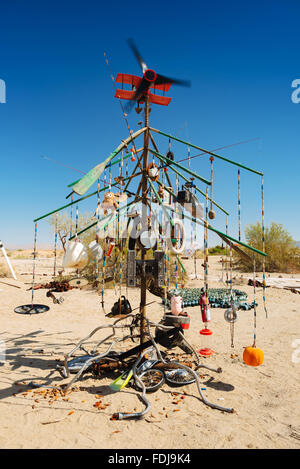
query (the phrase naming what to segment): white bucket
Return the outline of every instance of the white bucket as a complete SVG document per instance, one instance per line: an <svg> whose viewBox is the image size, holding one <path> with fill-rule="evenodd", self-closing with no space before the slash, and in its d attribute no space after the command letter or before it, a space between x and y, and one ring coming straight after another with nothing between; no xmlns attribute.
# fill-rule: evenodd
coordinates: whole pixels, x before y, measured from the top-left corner
<svg viewBox="0 0 300 469"><path fill-rule="evenodd" d="M98 244L96 240L93 240L89 245L90 251L91 249L91 253L93 257L93 258L97 260L102 258L103 256L103 251L102 247Z"/></svg>
<svg viewBox="0 0 300 469"><path fill-rule="evenodd" d="M87 265L88 261L88 253L86 247L79 241L72 241L67 244L66 251L62 263L62 268L71 268L82 269Z"/></svg>

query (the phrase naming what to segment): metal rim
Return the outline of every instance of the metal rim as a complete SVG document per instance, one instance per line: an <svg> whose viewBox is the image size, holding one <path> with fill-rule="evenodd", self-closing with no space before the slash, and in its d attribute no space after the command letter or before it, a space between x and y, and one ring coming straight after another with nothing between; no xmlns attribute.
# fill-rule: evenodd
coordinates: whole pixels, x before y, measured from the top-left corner
<svg viewBox="0 0 300 469"><path fill-rule="evenodd" d="M171 384L178 386L184 385L191 384L195 381L195 377L190 373L186 370L179 368L167 372L165 373L166 381ZM181 378L189 376L189 378L184 380ZM174 379L176 375L177 379Z"/></svg>
<svg viewBox="0 0 300 469"><path fill-rule="evenodd" d="M14 309L14 312L20 314L38 314L43 313L49 310L50 308L49 306L40 304L26 304L28 305L23 305L19 306Z"/></svg>
<svg viewBox="0 0 300 469"><path fill-rule="evenodd" d="M165 382L165 375L163 371L159 369L149 369L138 375L138 376L140 380L142 380L145 386L146 390L146 392L154 392L158 390ZM141 390L142 388L139 383L135 380L135 384L138 389Z"/></svg>
<svg viewBox="0 0 300 469"><path fill-rule="evenodd" d="M83 355L85 356L76 357L72 359L68 362L68 368L70 372L71 373L75 373L79 371L90 358L91 360L92 356L90 355Z"/></svg>

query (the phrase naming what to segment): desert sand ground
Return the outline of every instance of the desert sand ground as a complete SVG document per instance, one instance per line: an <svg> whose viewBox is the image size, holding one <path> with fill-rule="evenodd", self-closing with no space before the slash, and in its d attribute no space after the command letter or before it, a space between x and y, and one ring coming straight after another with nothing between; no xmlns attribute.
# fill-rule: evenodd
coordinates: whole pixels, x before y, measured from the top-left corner
<svg viewBox="0 0 300 469"><path fill-rule="evenodd" d="M56 296L64 296L63 304L54 304L44 288L36 291L34 301L51 306L48 312L31 316L14 313L14 307L32 302L30 289L32 262L28 253L14 253L11 258L18 280L1 278L0 288L1 340L6 349L6 361L0 368L0 399L1 411L0 448L144 448L157 449L180 448L186 449L209 448L300 448L300 411L299 400L300 354L294 346L300 347L300 295L283 289L267 288L268 319L263 308L261 287L257 291L257 344L265 353L264 363L256 368L246 366L242 359L244 347L253 344L253 311L240 311L234 334L234 348L231 347L229 323L225 322L223 309L212 309L212 320L210 324L213 334L209 340L216 355L202 360L213 367L222 366L223 373L218 374L205 370L200 371L205 395L212 402L235 409L235 413L225 413L208 407L200 400L195 383L175 389L166 384L155 393L147 395L153 407L143 420L111 421L113 412L140 410L144 408L134 388L128 387L114 394L108 386L112 378L97 379L90 374L84 375L77 383L76 391L52 399L39 391L34 393L28 385L30 381L50 386L67 383L56 370L56 366L78 341L100 324L109 324L112 320L104 317L97 292L90 289L74 289ZM203 326L198 306L185 309L191 317L191 324L185 335L197 351L202 344L199 331ZM47 259L47 251L40 253L36 268L36 283L50 281L53 273L53 259ZM219 280L221 273L220 257L209 257L210 287L223 287ZM159 298L148 293L147 301L156 301L146 309L149 318L159 322L164 312ZM133 308L139 306L139 293L137 289L129 289L128 297ZM108 311L117 298L114 290L106 290L105 299ZM253 301L253 288L240 281L233 286L246 292ZM186 286L201 287L204 280L189 280ZM193 261L184 261L189 272L193 274ZM202 261L198 260L198 273L203 278ZM102 335L100 334L87 345L90 349ZM131 347L132 343L128 342L119 346L123 349ZM100 411L94 404L100 401L104 404Z"/></svg>

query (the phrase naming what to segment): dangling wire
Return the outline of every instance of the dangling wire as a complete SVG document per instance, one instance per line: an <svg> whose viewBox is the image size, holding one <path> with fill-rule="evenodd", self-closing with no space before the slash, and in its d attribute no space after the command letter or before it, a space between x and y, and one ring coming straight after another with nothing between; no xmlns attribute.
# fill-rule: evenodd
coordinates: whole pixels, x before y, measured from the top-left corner
<svg viewBox="0 0 300 469"><path fill-rule="evenodd" d="M178 263L176 255L175 258L175 273L174 271L175 279L175 288L177 291L178 287Z"/></svg>
<svg viewBox="0 0 300 469"><path fill-rule="evenodd" d="M100 288L100 273L99 264L100 260L98 256L96 255L94 260L95 262L96 277L96 281L97 293L100 298L101 293ZM98 223L99 223L100 215L100 180L98 177L97 188L97 205L96 214ZM96 241L98 244L97 228L96 230Z"/></svg>
<svg viewBox="0 0 300 469"><path fill-rule="evenodd" d="M70 210L70 237L72 237L73 223L73 195L72 193L71 200L72 204Z"/></svg>
<svg viewBox="0 0 300 469"><path fill-rule="evenodd" d="M213 166L214 158L212 155L209 159L211 163L211 182L210 189L211 187L210 196L211 201L210 206L210 210L212 213L213 209Z"/></svg>
<svg viewBox="0 0 300 469"><path fill-rule="evenodd" d="M169 292L170 286L170 274L169 276L170 270L170 252L168 249L167 254L167 262L168 270L167 285L167 289Z"/></svg>
<svg viewBox="0 0 300 469"><path fill-rule="evenodd" d="M116 284L117 266L117 263L115 262L113 262L113 283L114 291L117 298L118 296ZM116 220L114 220L113 223L113 231L112 236L113 234L113 238L115 241L117 236L116 233ZM115 249L114 248L111 255L115 255L116 253ZM116 259L115 260L116 262Z"/></svg>
<svg viewBox="0 0 300 469"><path fill-rule="evenodd" d="M261 182L261 189L262 209L262 251L265 252L265 233L264 212L264 186L263 177L262 175ZM267 319L268 317L268 313L266 305L266 274L265 269L266 271L265 264L265 256L263 256L262 264L263 276L263 301L264 309L266 316Z"/></svg>
<svg viewBox="0 0 300 469"><path fill-rule="evenodd" d="M119 259L118 267L119 281L119 289L120 309L121 307L122 285L122 273L123 263L121 246L120 233L120 212L121 211L117 210L117 238L116 249L117 247L119 252L117 256L117 260ZM122 149L121 158L121 162L119 162L119 174L120 178L122 176L123 160L123 151ZM121 183L120 185L120 194L122 197L123 191L123 187Z"/></svg>
<svg viewBox="0 0 300 469"><path fill-rule="evenodd" d="M125 166L126 180L129 176L127 175L129 175L128 166L128 158L126 158L126 166Z"/></svg>
<svg viewBox="0 0 300 469"><path fill-rule="evenodd" d="M164 314L166 314L167 306L167 292L169 283L168 280L168 270L167 249L167 245L165 241L163 241L164 255Z"/></svg>
<svg viewBox="0 0 300 469"><path fill-rule="evenodd" d="M107 245L106 240L106 228L104 225L103 242L103 248L102 269L102 278L101 299L101 304L103 312L106 314L105 307L104 299L105 281L106 260L106 249ZM105 166L104 177L104 189L107 185L107 169ZM100 206L100 194L98 191L98 199L97 206L101 207ZM98 220L99 222L100 214L100 209L98 212ZM99 284L99 289L100 287L100 282Z"/></svg>
<svg viewBox="0 0 300 469"><path fill-rule="evenodd" d="M78 239L78 229L79 213L78 204L76 204L76 216L75 233L75 240L77 243ZM80 269L77 269L77 276L79 279L80 275Z"/></svg>
<svg viewBox="0 0 300 469"><path fill-rule="evenodd" d="M187 148L188 152L188 168L190 169L191 160L190 153L190 147L188 144ZM187 139L189 143L190 138L189 140L189 135L188 124L186 121L186 129Z"/></svg>
<svg viewBox="0 0 300 469"><path fill-rule="evenodd" d="M78 204L76 204L76 208L75 223L75 238L77 242L78 234L78 227L79 215L79 211Z"/></svg>
<svg viewBox="0 0 300 469"><path fill-rule="evenodd" d="M225 249L225 262L226 280L226 293L228 294L229 279L228 264L228 247L226 242ZM226 215L226 229L225 231L227 236L228 234L228 218Z"/></svg>
<svg viewBox="0 0 300 469"><path fill-rule="evenodd" d="M104 298L105 280L106 259L106 243L104 243L103 253L102 270L102 281L101 298L102 296L101 303L102 309L104 313L105 314L106 314L105 307Z"/></svg>
<svg viewBox="0 0 300 469"><path fill-rule="evenodd" d="M206 187L206 200L205 215L206 213L205 220L205 227L204 234L205 232L204 240L205 256L204 267L205 271L204 273L205 293L205 301L206 305L205 308L206 314L207 316L209 300L208 283L208 187ZM205 328L207 328L207 323L205 323Z"/></svg>
<svg viewBox="0 0 300 469"><path fill-rule="evenodd" d="M190 247L193 249L194 249L194 269L195 279L197 279L197 251L196 247L197 237L197 225L195 220L193 220L193 230L191 231L194 231L194 238L193 240L194 248ZM194 186L194 189L191 189L194 191L194 195L196 195L196 190Z"/></svg>
<svg viewBox="0 0 300 469"><path fill-rule="evenodd" d="M56 275L56 271L57 257L57 247L58 229L58 218L56 213L55 220L55 231L54 248L54 268L53 277L57 276Z"/></svg>
<svg viewBox="0 0 300 469"><path fill-rule="evenodd" d="M257 316L256 307L256 268L255 257L253 254L253 293L254 299L253 303L254 307L254 319L253 317L254 323L254 336L253 347L256 347L256 320Z"/></svg>
<svg viewBox="0 0 300 469"><path fill-rule="evenodd" d="M238 169L238 238L240 242L241 240L241 212L240 195L240 169Z"/></svg>
<svg viewBox="0 0 300 469"><path fill-rule="evenodd" d="M112 165L110 160L109 167L109 190L111 190L112 180L112 171L111 169Z"/></svg>
<svg viewBox="0 0 300 469"><path fill-rule="evenodd" d="M224 241L222 238L222 242L221 247L222 251L221 264L222 264L221 271L221 281L223 285L224 283L224 264L227 260L227 253L226 246L227 248L227 244L226 242L224 246ZM225 261L224 258L224 250L225 252Z"/></svg>
<svg viewBox="0 0 300 469"><path fill-rule="evenodd" d="M231 309L232 311L234 307L233 290L233 285L232 270L233 266L232 261L232 244L230 241L230 299ZM231 323L230 321L230 326L231 342L231 346L233 349L234 345L234 321L232 321Z"/></svg>
<svg viewBox="0 0 300 469"><path fill-rule="evenodd" d="M34 294L35 280L35 275L36 259L36 255L37 237L37 223L35 223L34 234L34 243L33 260L33 264L32 283L32 290L31 305L33 309Z"/></svg>

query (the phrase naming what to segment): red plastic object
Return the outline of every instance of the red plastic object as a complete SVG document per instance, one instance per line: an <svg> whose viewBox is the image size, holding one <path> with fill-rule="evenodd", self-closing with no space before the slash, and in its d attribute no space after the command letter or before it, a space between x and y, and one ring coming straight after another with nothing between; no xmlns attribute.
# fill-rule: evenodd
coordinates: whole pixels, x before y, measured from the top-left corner
<svg viewBox="0 0 300 469"><path fill-rule="evenodd" d="M200 329L200 334L203 335L212 335L212 331L206 328L201 330Z"/></svg>
<svg viewBox="0 0 300 469"><path fill-rule="evenodd" d="M121 73L118 73L116 78L115 81L117 83L128 84L133 86L138 87L142 79L142 78L139 77L134 75Z"/></svg>
<svg viewBox="0 0 300 469"><path fill-rule="evenodd" d="M190 321L186 323L181 323L182 330L183 329L189 329L190 323ZM187 316L190 320L190 316L188 315Z"/></svg>
<svg viewBox="0 0 300 469"><path fill-rule="evenodd" d="M198 354L202 356L206 356L207 357L213 355L215 352L211 349L207 347L205 347L197 351ZM205 336L209 336L212 335L212 331L206 328L200 330L200 334Z"/></svg>
<svg viewBox="0 0 300 469"><path fill-rule="evenodd" d="M163 105L167 106L170 102L172 98L152 94L152 93L148 92L149 98L149 102L156 104ZM136 91L133 91L117 89L115 93L115 97L121 99L129 100L133 99L135 92Z"/></svg>
<svg viewBox="0 0 300 469"><path fill-rule="evenodd" d="M208 348L205 348L201 349L197 352L199 355L206 356L210 356L214 354L215 352L212 350Z"/></svg>
<svg viewBox="0 0 300 469"><path fill-rule="evenodd" d="M110 255L114 247L114 243L112 243L109 248L107 255L107 257L110 257Z"/></svg>
<svg viewBox="0 0 300 469"><path fill-rule="evenodd" d="M199 299L199 303L201 312L202 318L203 323L209 322L211 319L209 304L209 301L207 301L206 294L207 293L203 293L200 297Z"/></svg>
<svg viewBox="0 0 300 469"><path fill-rule="evenodd" d="M163 105L167 106L170 102L172 98L168 97L161 96L157 95L155 95L149 92L149 101L152 103L156 104Z"/></svg>
<svg viewBox="0 0 300 469"><path fill-rule="evenodd" d="M115 82L117 83L128 84L133 86L138 87L142 79L143 78L134 75L121 73L118 73ZM155 88L153 89L162 91L166 92L169 91L170 87L171 87L171 83L161 84L155 84L151 85L150 84L150 88Z"/></svg>
<svg viewBox="0 0 300 469"><path fill-rule="evenodd" d="M121 99L125 99L129 100L133 99L135 93L134 91L124 90L117 89L115 95L115 97Z"/></svg>
<svg viewBox="0 0 300 469"><path fill-rule="evenodd" d="M129 100L133 99L134 95L135 95L135 91L141 83L142 78L137 76L128 74L118 73L115 82L130 85L136 89L132 90L117 89L115 93L115 97L121 99ZM163 105L167 106L170 102L172 98L163 96L156 95L150 92L149 89L159 90L165 92L169 91L171 83L161 84L156 85L153 81L153 84L149 86L149 88L146 92L149 97L149 102L156 104ZM142 100L139 102L142 103Z"/></svg>

